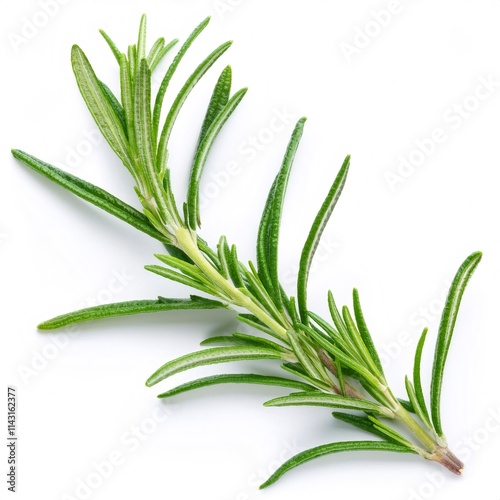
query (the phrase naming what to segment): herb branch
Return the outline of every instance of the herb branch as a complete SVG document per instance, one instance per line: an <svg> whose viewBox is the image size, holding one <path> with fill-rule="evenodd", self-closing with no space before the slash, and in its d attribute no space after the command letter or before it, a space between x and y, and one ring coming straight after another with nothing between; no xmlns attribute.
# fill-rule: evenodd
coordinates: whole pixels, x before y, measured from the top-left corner
<svg viewBox="0 0 500 500"><path fill-rule="evenodd" d="M217 384L261 384L294 389L293 393L266 401L265 406L319 406L334 409L332 416L372 435L377 439L362 441L342 441L323 445L300 453L283 464L261 487L269 486L289 470L305 462L324 455L346 451L367 450L417 454L426 459L440 463L455 474L461 474L464 464L448 449L442 425L440 406L444 370L463 292L481 258L481 252L472 253L458 269L447 298L437 336L429 398L425 397L421 381L420 364L427 333L425 328L417 346L412 377L405 380L408 400L397 398L390 389L362 310L358 291L354 288L352 307L338 307L332 292L327 293L330 319L324 319L310 310L307 295L309 269L320 239L346 182L351 158L347 156L314 220L301 253L296 296L288 296L280 282L278 270L280 228L284 200L294 158L302 136L306 118L298 120L287 147L282 164L271 187L260 221L256 249L256 263L239 261L236 247L223 236L214 250L200 237L199 187L204 166L217 137L245 95L246 88L231 92L232 73L229 65L222 71L213 90L200 131L191 166L186 200L180 206L172 190L168 162L171 133L183 105L196 85L230 46L230 42L224 43L208 54L185 81L168 110L164 110L164 98L185 54L208 24L209 19L204 20L185 41L168 67L156 96L152 97L151 74L179 41L159 38L148 51L146 45L146 19L143 15L137 40L123 54L105 32L101 32L119 66L120 84L119 98L98 78L84 52L76 45L72 48L71 62L80 92L101 133L133 178L142 213L106 191L19 150L12 150L14 157L45 177L162 243L166 252L155 255L159 263L145 266L148 271L183 284L205 295L179 299L163 298L101 305L58 316L39 325L40 330L51 330L75 323L108 317L176 310L226 308L236 311L238 320L254 328L254 334L234 333L202 341L203 349L167 362L149 377L146 384L152 386L182 371L206 365L245 360L273 360L281 364L286 376L280 377L261 374L225 374L205 377L163 392L159 397L166 398L185 392ZM404 437L398 430L402 425L410 437Z"/></svg>

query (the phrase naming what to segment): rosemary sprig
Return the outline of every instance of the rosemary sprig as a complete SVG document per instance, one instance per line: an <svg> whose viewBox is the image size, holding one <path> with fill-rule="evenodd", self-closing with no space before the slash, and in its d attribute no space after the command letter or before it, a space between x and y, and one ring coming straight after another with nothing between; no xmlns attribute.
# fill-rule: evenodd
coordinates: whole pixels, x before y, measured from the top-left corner
<svg viewBox="0 0 500 500"><path fill-rule="evenodd" d="M208 55L187 79L161 122L165 94L185 54L210 21L205 19L186 40L169 66L155 97L151 95L151 76L160 62L178 42L159 39L146 51L146 18L142 16L137 42L122 53L106 33L101 31L119 66L121 96L119 100L98 78L83 51L76 45L72 48L71 62L80 92L102 134L134 179L135 190L144 211L139 211L102 189L18 150L13 150L13 155L29 167L82 198L163 243L167 253L155 255L161 264L147 265L146 269L168 279L180 282L213 298L192 295L186 299L158 298L97 306L58 316L39 325L40 330L52 330L74 323L114 316L173 310L226 308L235 310L239 321L255 328L255 334L233 333L208 339L202 343L207 348L167 362L150 376L145 384L152 386L182 371L201 366L243 360L275 360L291 376L279 377L262 374L233 374L210 376L180 385L159 395L164 398L215 384L230 383L264 384L290 388L297 392L267 401L265 406L321 406L343 410L333 412L334 417L376 436L376 440L330 443L300 453L282 465L261 487L269 486L290 469L322 455L344 451L367 450L412 453L441 464L457 475L464 466L447 447L441 420L440 403L444 369L463 292L482 255L478 252L471 254L459 268L449 292L438 331L428 406L421 382L420 363L427 332L425 328L416 350L412 380L406 377L407 401L398 399L390 389L362 311L358 291L353 291L353 314L347 305L338 309L332 292L327 293L332 324L309 309L307 290L309 270L320 238L344 187L351 158L346 158L315 218L301 253L296 298L288 296L280 283L278 271L279 237L283 204L294 158L304 129L305 117L298 120L266 202L259 225L255 264L239 261L236 248L223 235L213 251L200 236L199 187L203 169L214 142L246 93L244 88L231 94L231 67L222 71L213 91L200 131L191 166L186 200L180 210L171 188L168 154L172 129L185 101L196 84L229 47L231 42L222 44ZM413 439L404 438L394 426L396 422L404 425Z"/></svg>

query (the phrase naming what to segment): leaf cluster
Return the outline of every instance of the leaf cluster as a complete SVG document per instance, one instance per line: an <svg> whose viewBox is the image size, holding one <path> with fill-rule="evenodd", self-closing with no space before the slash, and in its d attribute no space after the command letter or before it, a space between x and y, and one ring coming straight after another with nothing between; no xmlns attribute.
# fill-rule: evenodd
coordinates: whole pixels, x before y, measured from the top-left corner
<svg viewBox="0 0 500 500"><path fill-rule="evenodd" d="M58 316L39 325L40 329L49 330L84 321L116 316L176 310L226 308L236 310L238 321L252 328L252 334L234 332L204 340L203 349L166 362L148 378L147 385L152 386L182 371L208 365L247 360L275 360L286 373L281 377L260 373L224 374L205 377L178 386L160 394L161 399L215 384L261 384L294 389L293 393L266 401L265 406L319 406L336 409L334 417L372 434L377 440L330 443L301 453L284 464L263 486L269 485L290 469L304 462L329 453L357 450L370 450L415 453L439 461L455 472L460 471L460 463L447 452L441 420L440 406L444 369L462 296L466 286L481 257L479 251L470 255L459 268L449 292L438 331L428 406L421 381L420 366L427 330L423 332L416 350L412 379L406 378L407 401L398 399L391 391L362 309L358 291L353 289L352 306L338 307L332 292L328 292L329 320L322 318L309 308L307 293L309 272L318 244L346 183L350 162L347 156L319 208L302 249L295 296L288 295L279 279L279 239L285 197L294 159L307 121L302 117L296 124L263 209L257 237L255 262L240 262L236 246L222 236L214 250L200 237L199 189L204 167L215 141L246 93L245 87L231 94L232 74L229 65L222 70L216 82L198 133L198 139L189 170L189 182L185 199L180 206L173 192L168 159L172 130L185 102L196 85L232 44L227 42L214 49L188 76L166 110L164 105L166 94L185 54L207 25L208 19L199 24L182 45L166 70L157 93L152 95L152 74L178 43L177 38L168 43L161 37L147 51L146 36L146 19L142 16L137 41L122 53L105 31L100 31L117 62L120 78L120 93L118 97L99 79L82 49L75 45L71 54L72 67L83 99L105 139L134 179L136 192L142 212L104 190L21 151L14 150L13 155L29 167L78 196L161 242L166 252L156 254L159 263L145 266L147 270L167 279L181 283L204 294L181 299L160 298L103 305ZM406 438L391 423L396 420L405 425L414 437L413 442Z"/></svg>

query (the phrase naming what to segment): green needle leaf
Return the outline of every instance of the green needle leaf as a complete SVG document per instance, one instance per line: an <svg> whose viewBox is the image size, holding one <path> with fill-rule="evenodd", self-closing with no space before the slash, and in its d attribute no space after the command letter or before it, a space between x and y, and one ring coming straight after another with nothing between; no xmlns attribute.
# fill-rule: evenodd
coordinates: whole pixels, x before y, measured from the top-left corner
<svg viewBox="0 0 500 500"><path fill-rule="evenodd" d="M403 453L414 453L414 451L404 446L382 441L347 441L328 444L319 446L300 453L296 455L287 461L274 472L269 479L260 486L260 489L266 488L275 482L288 471L304 463L325 455L347 451L383 451Z"/></svg>
<svg viewBox="0 0 500 500"><path fill-rule="evenodd" d="M35 171L71 192L77 196L111 214L143 232L164 243L168 243L170 240L153 227L145 215L106 191L92 184L59 169L19 150L12 150L13 156Z"/></svg>
<svg viewBox="0 0 500 500"><path fill-rule="evenodd" d="M223 303L216 301L197 297L196 299L168 299L160 298L157 300L141 300L122 302L97 306L83 309L55 317L38 325L38 329L43 330L51 330L60 328L69 325L86 321L101 319L111 317L177 310L206 309L225 308Z"/></svg>
<svg viewBox="0 0 500 500"><path fill-rule="evenodd" d="M277 181L277 177L276 177L269 191L259 225L257 240L257 268L260 279L268 293L272 293L273 289L273 285L270 274L269 265L269 260L270 256L269 251L269 242L268 237L269 229L269 225L271 217L271 208L272 208Z"/></svg>
<svg viewBox="0 0 500 500"><path fill-rule="evenodd" d="M415 389L407 375L405 378L405 387L413 410L420 419L429 429L433 429L432 425L430 422L426 406L422 406L421 402L418 400Z"/></svg>
<svg viewBox="0 0 500 500"><path fill-rule="evenodd" d="M346 346L345 350L349 355L359 363L363 363L363 359L356 344L352 338L350 330L347 327L336 305L332 292L328 291L328 303L331 316L342 342Z"/></svg>
<svg viewBox="0 0 500 500"><path fill-rule="evenodd" d="M119 58L120 72L120 83L121 97L126 125L127 136L128 138L131 150L134 152L134 156L138 158L139 154L137 151L136 145L134 125L134 93L130 65L125 54L120 54Z"/></svg>
<svg viewBox="0 0 500 500"><path fill-rule="evenodd" d="M303 248L300 260L299 270L297 284L297 298L300 315L302 323L308 325L307 292L307 284L310 267L323 232L327 224L344 187L348 172L350 160L350 156L347 156L328 193L313 223Z"/></svg>
<svg viewBox="0 0 500 500"><path fill-rule="evenodd" d="M187 200L187 218L186 222L190 228L194 230L200 225L199 202L199 185L202 172L210 151L219 133L224 125L241 101L248 90L244 88L235 93L215 118L211 122L203 136L198 148L197 148L190 175Z"/></svg>
<svg viewBox="0 0 500 500"><path fill-rule="evenodd" d="M232 245L230 250L227 244L224 248L224 256L228 266L228 270L229 276L237 288L244 288L243 279L240 270L240 263L237 254L236 246Z"/></svg>
<svg viewBox="0 0 500 500"><path fill-rule="evenodd" d="M153 130L155 134L155 141L156 141L164 97L169 84L177 68L185 54L194 41L208 24L211 19L208 17L200 23L193 31L181 47L179 51L170 65L163 79L157 94L155 101L153 116Z"/></svg>
<svg viewBox="0 0 500 500"><path fill-rule="evenodd" d="M353 342L356 346L360 355L368 369L378 378L383 379L382 375L379 371L375 362L372 358L370 353L362 338L360 333L357 328L355 323L347 306L343 306L342 311L343 319L351 338Z"/></svg>
<svg viewBox="0 0 500 500"><path fill-rule="evenodd" d="M149 66L151 70L151 72L153 71L151 67L153 62L159 55L163 49L165 45L165 38L161 37L155 41L150 50L147 56L148 67Z"/></svg>
<svg viewBox="0 0 500 500"><path fill-rule="evenodd" d="M414 363L413 378L413 385L415 393L415 398L418 403L418 406L422 414L422 420L426 422L431 427L430 419L422 387L421 378L421 361L422 353L428 329L426 327L422 333L416 348Z"/></svg>
<svg viewBox="0 0 500 500"><path fill-rule="evenodd" d="M481 252L475 252L468 257L463 263L458 270L449 291L441 318L435 352L431 383L431 406L432 422L437 433L440 437L444 438L441 421L440 404L442 386L444 369L463 293L470 278L480 261L482 256Z"/></svg>
<svg viewBox="0 0 500 500"><path fill-rule="evenodd" d="M158 170L161 171L166 163L169 139L176 119L183 105L190 93L203 76L211 67L225 52L231 46L231 42L226 42L220 46L211 53L206 58L194 71L186 81L176 97L170 109L165 121L160 138L158 149Z"/></svg>
<svg viewBox="0 0 500 500"><path fill-rule="evenodd" d="M152 128L151 107L151 74L146 59L142 59L139 63L137 79L135 88L134 109L134 120L136 141L141 165L144 170L144 177L148 179L151 190L164 224L169 220L169 212L166 201L166 197L159 178L158 174L155 169L156 159L156 151L151 133Z"/></svg>
<svg viewBox="0 0 500 500"><path fill-rule="evenodd" d="M227 280L229 276L229 270L227 261L226 256L229 252L228 244L226 238L223 234L219 239L219 243L217 245L217 253L219 260L220 264L219 269L220 274Z"/></svg>
<svg viewBox="0 0 500 500"><path fill-rule="evenodd" d="M384 375L383 367L374 344L372 337L368 329L362 310L360 302L358 290L354 288L353 293L353 305L356 322L357 326L363 342L371 358L379 372L383 377Z"/></svg>
<svg viewBox="0 0 500 500"><path fill-rule="evenodd" d="M103 90L109 102L119 119L121 123L123 130L127 136L127 127L124 109L114 94L104 82L100 81Z"/></svg>
<svg viewBox="0 0 500 500"><path fill-rule="evenodd" d="M103 29L99 30L99 31L108 45L116 59L119 64L120 62L120 56L121 52L116 45Z"/></svg>
<svg viewBox="0 0 500 500"><path fill-rule="evenodd" d="M270 376L251 374L225 374L206 377L189 382L176 387L159 395L158 398L165 398L170 397L192 390L214 385L230 383L233 384L255 384L285 387L294 389L298 389L306 391L312 391L316 388L308 384L302 382L275 376Z"/></svg>
<svg viewBox="0 0 500 500"><path fill-rule="evenodd" d="M129 154L129 148L128 141L122 126L122 122L110 103L106 94L100 82L97 78L87 58L82 50L76 45L74 45L71 54L71 59L74 73L81 93L86 103L88 108L101 132L110 146L130 172L135 176L133 161Z"/></svg>
<svg viewBox="0 0 500 500"><path fill-rule="evenodd" d="M387 408L375 403L368 401L342 396L330 394L314 392L302 392L300 393L293 393L287 396L276 398L264 403L265 406L273 406L277 407L290 406L318 406L336 408L341 408L351 410L365 411L371 413L379 414L389 418L393 417L393 412Z"/></svg>
<svg viewBox="0 0 500 500"><path fill-rule="evenodd" d="M222 72L214 88L207 110L201 129L198 144L198 148L210 126L215 119L224 108L228 102L230 96L230 92L232 79L232 71L230 66L227 66Z"/></svg>
<svg viewBox="0 0 500 500"><path fill-rule="evenodd" d="M281 294L284 306L287 313L292 323L295 324L299 323L299 314L297 309L296 300L293 296L288 297L282 286L281 286Z"/></svg>
<svg viewBox="0 0 500 500"><path fill-rule="evenodd" d="M168 362L161 367L147 380L146 385L150 387L170 376L189 369L207 365L236 361L266 359L283 359L283 354L276 351L260 347L246 346L230 346L208 349L188 354Z"/></svg>
<svg viewBox="0 0 500 500"><path fill-rule="evenodd" d="M137 61L139 62L146 57L146 39L147 23L147 19L145 13L141 17L138 37L137 48Z"/></svg>
<svg viewBox="0 0 500 500"><path fill-rule="evenodd" d="M127 51L128 58L128 62L130 67L130 73L131 77L135 80L137 67L137 48L135 44L133 45L129 45Z"/></svg>
<svg viewBox="0 0 500 500"><path fill-rule="evenodd" d="M166 55L179 41L178 39L174 39L165 46L157 53L155 57L150 60L148 57L148 61L152 74L158 65Z"/></svg>
<svg viewBox="0 0 500 500"><path fill-rule="evenodd" d="M284 157L282 167L278 174L275 189L271 211L268 231L269 243L269 269L271 280L273 287L272 291L274 295L275 303L281 311L283 308L278 271L278 259L279 235L281 224L281 219L285 195L291 170L295 156L297 150L301 139L306 119L305 117L298 121L293 132Z"/></svg>
<svg viewBox="0 0 500 500"><path fill-rule="evenodd" d="M279 310L283 310L283 302L278 273L278 255L279 233L285 194L293 162L303 131L306 118L304 117L297 122L286 150L282 165L274 181L269 193L259 226L257 245L257 257L258 271L260 278Z"/></svg>

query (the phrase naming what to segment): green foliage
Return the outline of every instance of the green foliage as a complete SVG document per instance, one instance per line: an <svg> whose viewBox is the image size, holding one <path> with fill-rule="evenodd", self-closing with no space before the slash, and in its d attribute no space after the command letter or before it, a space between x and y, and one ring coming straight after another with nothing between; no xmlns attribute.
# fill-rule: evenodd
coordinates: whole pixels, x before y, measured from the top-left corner
<svg viewBox="0 0 500 500"><path fill-rule="evenodd" d="M301 256L297 284L297 296L299 309L302 323L308 325L307 290L307 285L310 267L322 235L338 200L345 184L348 172L350 161L350 156L347 156L328 193L313 223L303 248Z"/></svg>
<svg viewBox="0 0 500 500"><path fill-rule="evenodd" d="M464 290L482 255L478 252L472 254L460 267L449 292L438 333L431 384L430 412L425 401L421 379L421 358L427 331L423 333L416 350L412 380L405 379L409 402L397 398L389 388L377 351L362 310L358 292L354 289L352 313L348 306L338 308L332 292L328 292L328 303L332 324L311 310L307 298L309 270L321 237L343 190L351 158L346 157L313 222L300 257L296 299L288 295L279 278L279 238L286 191L293 163L305 127L305 117L298 120L267 198L259 225L257 240L256 262L241 263L235 245L229 245L224 235L214 250L197 234L200 224L199 193L204 167L215 143L246 93L245 87L231 95L232 70L228 65L221 71L210 98L202 123L194 124L199 133L191 165L187 166L189 181L183 209L179 210L172 188L169 160L170 137L183 106L194 88L230 47L231 42L224 43L208 54L172 96L170 108L164 109L165 96L187 51L208 24L209 18L200 23L181 46L162 78L157 94L153 95L152 76L159 63L177 43L177 38L167 45L164 38L157 39L148 50L146 19L142 16L137 41L122 52L105 32L101 33L118 64L120 79L120 100L98 78L82 49L74 45L71 54L72 66L80 92L101 133L133 178L141 212L102 189L18 150L11 151L15 158L53 182L163 243L168 254L155 254L162 265L146 265L146 269L160 276L196 289L213 298L193 296L183 299L140 300L92 307L53 318L38 325L44 331L80 322L116 316L175 310L224 308L234 310L239 321L255 330L252 334L240 332L208 338L202 345L211 347L185 355L164 364L151 375L146 384L152 386L180 372L208 365L249 360L273 360L293 378L256 374L234 374L214 375L188 382L159 395L163 398L208 386L224 383L270 385L301 391L267 401L266 406L315 406L342 409L332 414L335 418L378 437L381 441L353 441L328 444L300 453L281 466L261 487L269 486L291 468L326 454L357 450L370 450L415 453L444 465L459 475L463 466L446 447L441 423L440 406L444 368ZM397 429L404 426L411 439L404 437Z"/></svg>
<svg viewBox="0 0 500 500"><path fill-rule="evenodd" d="M441 423L440 404L444 370L447 357L452 338L459 309L463 294L469 280L480 261L482 257L481 252L475 252L468 257L459 268L454 278L447 297L441 318L435 352L431 383L431 404L432 422L437 433L440 437L444 437Z"/></svg>
<svg viewBox="0 0 500 500"><path fill-rule="evenodd" d="M317 446L296 455L287 461L274 472L269 479L260 486L261 490L276 482L282 476L290 470L304 463L323 456L335 453L353 451L386 451L400 453L415 453L412 449L400 445L387 442L371 441L346 441Z"/></svg>
<svg viewBox="0 0 500 500"><path fill-rule="evenodd" d="M156 300L140 300L101 305L83 309L56 317L38 325L39 330L51 330L56 329L73 324L93 320L111 317L177 310L200 309L213 309L227 307L221 302L200 297L191 296L191 299L169 299L160 297Z"/></svg>
<svg viewBox="0 0 500 500"><path fill-rule="evenodd" d="M206 377L189 382L176 387L159 395L158 398L167 398L189 391L214 385L225 384L247 384L266 385L290 388L306 391L314 390L314 387L299 381L281 377L250 374L226 374Z"/></svg>
<svg viewBox="0 0 500 500"><path fill-rule="evenodd" d="M278 271L278 254L279 234L281 223L281 218L286 191L294 159L303 131L306 118L301 118L297 123L293 132L284 157L282 165L270 190L260 224L257 245L257 261L259 274L267 291L281 312L283 307Z"/></svg>
<svg viewBox="0 0 500 500"><path fill-rule="evenodd" d="M358 399L335 395L313 392L305 392L301 393L293 393L288 396L277 398L266 402L264 406L321 406L335 408L341 408L351 410L360 410L370 413L379 414L391 418L393 417L392 412L383 406L367 401L358 400Z"/></svg>
<svg viewBox="0 0 500 500"><path fill-rule="evenodd" d="M189 369L207 365L246 360L273 359L284 359L284 354L278 351L266 348L254 346L230 346L207 349L189 354L173 360L166 363L151 375L146 382L146 386L152 386L169 377L175 374Z"/></svg>
<svg viewBox="0 0 500 500"><path fill-rule="evenodd" d="M81 198L124 221L143 232L164 243L170 242L171 238L156 229L145 215L101 188L100 188L69 173L63 171L28 154L19 150L12 150L13 156L35 171Z"/></svg>

